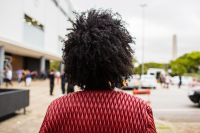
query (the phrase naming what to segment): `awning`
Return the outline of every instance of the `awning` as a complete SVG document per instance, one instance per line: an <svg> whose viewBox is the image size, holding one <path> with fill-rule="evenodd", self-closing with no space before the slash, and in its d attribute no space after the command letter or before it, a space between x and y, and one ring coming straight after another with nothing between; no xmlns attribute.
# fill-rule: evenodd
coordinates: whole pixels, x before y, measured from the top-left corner
<svg viewBox="0 0 200 133"><path fill-rule="evenodd" d="M62 59L62 57L60 56L46 51L34 49L29 47L25 46L26 45L18 42L17 42L1 37L0 38L0 46L3 46L5 49L5 51L13 54L24 56L38 58L40 58L44 56L46 59L53 60L61 61Z"/></svg>

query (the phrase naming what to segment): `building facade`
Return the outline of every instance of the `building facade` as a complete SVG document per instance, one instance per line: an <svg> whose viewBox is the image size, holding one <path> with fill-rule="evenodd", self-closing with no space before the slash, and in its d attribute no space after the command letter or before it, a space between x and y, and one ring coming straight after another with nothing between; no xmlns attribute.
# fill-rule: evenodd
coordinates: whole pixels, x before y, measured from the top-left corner
<svg viewBox="0 0 200 133"><path fill-rule="evenodd" d="M61 61L62 57L62 42L67 31L66 29L71 26L67 19L73 19L73 9L70 0L0 0L0 83L2 83L4 70L5 65L9 63L11 64L13 72L19 69L28 69L31 71L38 71L39 73L47 71L49 67L50 60L54 60Z"/></svg>

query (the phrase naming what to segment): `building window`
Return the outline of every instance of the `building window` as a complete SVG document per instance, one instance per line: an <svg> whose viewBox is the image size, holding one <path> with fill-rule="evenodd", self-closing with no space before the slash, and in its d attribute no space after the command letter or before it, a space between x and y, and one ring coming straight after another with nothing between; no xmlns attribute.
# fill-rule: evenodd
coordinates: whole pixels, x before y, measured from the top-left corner
<svg viewBox="0 0 200 133"><path fill-rule="evenodd" d="M24 14L23 35L23 40L25 44L31 48L34 48L42 50L44 47L44 27L40 22L35 19L31 17L26 14Z"/></svg>
<svg viewBox="0 0 200 133"><path fill-rule="evenodd" d="M25 23L26 23L31 26L35 27L43 31L44 31L44 26L35 19L34 19L29 16L25 14L24 17Z"/></svg>

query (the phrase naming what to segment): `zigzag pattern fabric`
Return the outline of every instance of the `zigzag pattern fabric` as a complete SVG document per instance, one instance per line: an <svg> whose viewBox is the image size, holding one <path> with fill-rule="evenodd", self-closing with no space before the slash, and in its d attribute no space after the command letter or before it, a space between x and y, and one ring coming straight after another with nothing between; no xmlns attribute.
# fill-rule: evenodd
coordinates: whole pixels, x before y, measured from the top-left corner
<svg viewBox="0 0 200 133"><path fill-rule="evenodd" d="M48 108L47 112L40 130L39 133L156 133L156 130L153 117L152 111L150 107L142 100L138 98L122 92L116 91L79 91L81 92L72 93L59 98L53 101Z"/></svg>

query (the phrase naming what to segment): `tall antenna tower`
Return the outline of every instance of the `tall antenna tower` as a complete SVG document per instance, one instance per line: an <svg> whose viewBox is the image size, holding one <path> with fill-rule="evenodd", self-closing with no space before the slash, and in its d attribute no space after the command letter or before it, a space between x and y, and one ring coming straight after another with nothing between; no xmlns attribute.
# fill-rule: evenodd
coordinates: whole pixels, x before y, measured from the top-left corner
<svg viewBox="0 0 200 133"><path fill-rule="evenodd" d="M175 60L177 57L177 49L178 51L177 46L177 38L176 34L174 34L172 40L172 60Z"/></svg>

